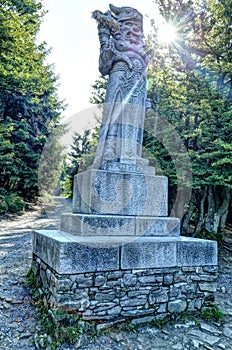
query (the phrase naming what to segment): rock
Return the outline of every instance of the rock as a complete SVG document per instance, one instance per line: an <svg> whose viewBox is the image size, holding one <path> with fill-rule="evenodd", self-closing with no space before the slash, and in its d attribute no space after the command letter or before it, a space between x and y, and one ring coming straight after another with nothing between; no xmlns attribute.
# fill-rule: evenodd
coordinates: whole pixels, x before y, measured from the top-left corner
<svg viewBox="0 0 232 350"><path fill-rule="evenodd" d="M221 333L217 328L205 323L201 323L200 327L202 331L205 331L213 334L214 335L220 335Z"/></svg>
<svg viewBox="0 0 232 350"><path fill-rule="evenodd" d="M29 332L24 332L26 333L21 333L20 338L21 339L29 338L31 335L31 333Z"/></svg>
<svg viewBox="0 0 232 350"><path fill-rule="evenodd" d="M23 333L25 331L25 327L20 326L20 327L17 328L17 330L18 332ZM17 327L17 323L16 326Z"/></svg>
<svg viewBox="0 0 232 350"><path fill-rule="evenodd" d="M196 339L191 339L190 341L191 347L188 349L199 349L200 347L203 343L200 341Z"/></svg>
<svg viewBox="0 0 232 350"><path fill-rule="evenodd" d="M175 323L174 328L178 329L181 328L188 328L192 326L195 326L195 322L193 321L188 322L183 324L176 324Z"/></svg>
<svg viewBox="0 0 232 350"><path fill-rule="evenodd" d="M220 338L215 336L210 335L198 330L191 330L189 333L189 334L194 336L200 339L201 339L201 341L205 342L210 345L214 345L216 343L220 340Z"/></svg>
<svg viewBox="0 0 232 350"><path fill-rule="evenodd" d="M217 289L217 285L214 283L200 283L199 285L200 291L215 292L216 292Z"/></svg>
<svg viewBox="0 0 232 350"><path fill-rule="evenodd" d="M123 335L119 333L120 334L116 334L114 337L114 338L116 341L118 343L124 340L124 339Z"/></svg>
<svg viewBox="0 0 232 350"><path fill-rule="evenodd" d="M165 275L164 278L164 285L171 285L172 284L174 280L174 276L172 275Z"/></svg>
<svg viewBox="0 0 232 350"><path fill-rule="evenodd" d="M100 275L96 276L95 282L95 286L98 287L103 286L105 284L106 280L107 279L103 276Z"/></svg>
<svg viewBox="0 0 232 350"><path fill-rule="evenodd" d="M186 301L184 300L175 300L168 303L168 311L171 313L180 313L184 311L186 309L187 305Z"/></svg>
<svg viewBox="0 0 232 350"><path fill-rule="evenodd" d="M176 350L182 350L183 349L183 345L179 343L175 345L173 345L171 349Z"/></svg>
<svg viewBox="0 0 232 350"><path fill-rule="evenodd" d="M77 349L79 349L81 345L82 340L82 336L80 336L80 337L76 343L74 344L74 348Z"/></svg>
<svg viewBox="0 0 232 350"><path fill-rule="evenodd" d="M231 339L232 339L232 326L228 325L225 325L223 329L223 334L227 337Z"/></svg>
<svg viewBox="0 0 232 350"><path fill-rule="evenodd" d="M11 303L12 302L12 298L8 297L6 298L5 299L5 300L7 303Z"/></svg>
<svg viewBox="0 0 232 350"><path fill-rule="evenodd" d="M131 322L131 324L135 325L145 323L149 323L153 321L154 319L154 317L152 316L144 316L146 317L136 318L138 319L133 319Z"/></svg>
<svg viewBox="0 0 232 350"><path fill-rule="evenodd" d="M11 307L11 305L5 302L3 304L3 308L8 309L12 308Z"/></svg>
<svg viewBox="0 0 232 350"><path fill-rule="evenodd" d="M119 315L121 311L121 307L119 306L115 306L117 307L114 307L106 312L108 313L106 314L111 315Z"/></svg>
<svg viewBox="0 0 232 350"><path fill-rule="evenodd" d="M21 300L12 300L11 304L21 304L24 302Z"/></svg>

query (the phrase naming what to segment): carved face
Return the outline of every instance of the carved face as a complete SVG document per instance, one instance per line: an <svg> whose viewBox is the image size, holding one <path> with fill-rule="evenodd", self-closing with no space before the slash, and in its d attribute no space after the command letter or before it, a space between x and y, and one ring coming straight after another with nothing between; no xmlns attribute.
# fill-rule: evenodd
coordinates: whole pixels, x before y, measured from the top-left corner
<svg viewBox="0 0 232 350"><path fill-rule="evenodd" d="M126 22L122 22L120 28L121 33L123 33L123 35L130 37L132 36L142 38L143 36L142 29L140 24L132 21L124 21Z"/></svg>
<svg viewBox="0 0 232 350"><path fill-rule="evenodd" d="M139 24L132 21L124 21L126 22L121 22L120 29L119 31L114 34L114 38L119 42L128 42L131 44L141 45L142 47L143 43L142 39L143 37L143 33L141 32L141 28Z"/></svg>

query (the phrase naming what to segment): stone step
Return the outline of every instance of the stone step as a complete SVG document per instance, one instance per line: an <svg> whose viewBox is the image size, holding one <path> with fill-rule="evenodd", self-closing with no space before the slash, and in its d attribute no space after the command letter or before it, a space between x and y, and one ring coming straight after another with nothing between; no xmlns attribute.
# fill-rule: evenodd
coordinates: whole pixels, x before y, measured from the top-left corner
<svg viewBox="0 0 232 350"><path fill-rule="evenodd" d="M176 218L166 217L152 217L107 215L80 214L66 213L61 215L61 231L69 232L75 235L86 236L135 236L180 236L180 220Z"/></svg>

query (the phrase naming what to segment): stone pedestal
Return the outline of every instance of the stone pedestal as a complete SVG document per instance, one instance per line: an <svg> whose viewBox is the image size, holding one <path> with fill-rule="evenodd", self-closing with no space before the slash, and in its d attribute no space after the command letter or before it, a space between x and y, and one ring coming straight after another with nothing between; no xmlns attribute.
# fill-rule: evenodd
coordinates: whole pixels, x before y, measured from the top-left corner
<svg viewBox="0 0 232 350"><path fill-rule="evenodd" d="M165 317L169 314L200 310L212 297L216 289L217 267L217 243L210 241L179 237L156 237L152 236L140 237L131 241L131 237L82 237L58 231L35 231L33 247L34 251L33 263L36 279L45 302L53 308L60 308L64 311L78 314L85 320L108 322L120 322L128 318L134 322L147 322Z"/></svg>
<svg viewBox="0 0 232 350"><path fill-rule="evenodd" d="M171 313L176 313L188 310L198 310L202 308L216 288L217 256L217 243L212 241L181 237L179 219L167 217L167 178L154 175L154 169L143 173L134 168L130 172L126 166L123 170L89 170L75 177L73 208L74 213L62 214L60 230L35 231L33 241L33 264L37 282L43 298L51 307L58 308L77 313L85 320L117 322L129 318L137 322L144 317L148 320L164 317Z"/></svg>
<svg viewBox="0 0 232 350"><path fill-rule="evenodd" d="M154 170L152 176L149 172L133 171L129 172L128 169L131 165L127 163L126 171L118 171L100 170L92 169L74 176L73 213L95 214L144 216L167 216L167 205L168 183L167 178L163 176L154 176Z"/></svg>

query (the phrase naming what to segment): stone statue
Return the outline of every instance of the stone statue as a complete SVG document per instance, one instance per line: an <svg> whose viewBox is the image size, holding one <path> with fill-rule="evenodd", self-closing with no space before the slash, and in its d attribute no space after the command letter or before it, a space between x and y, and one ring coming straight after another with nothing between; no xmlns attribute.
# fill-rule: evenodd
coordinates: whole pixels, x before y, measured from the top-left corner
<svg viewBox="0 0 232 350"><path fill-rule="evenodd" d="M148 63L148 58L143 40L143 16L136 9L129 7L123 7L119 8L109 4L110 10L103 14L99 10L93 12L93 18L97 20L100 45L99 70L103 76L109 75L104 106L102 123L100 131L98 148L94 162L93 167L107 169L108 164L131 164L132 167L140 164L146 165L147 161L141 158L144 119L146 99L146 70Z"/></svg>

